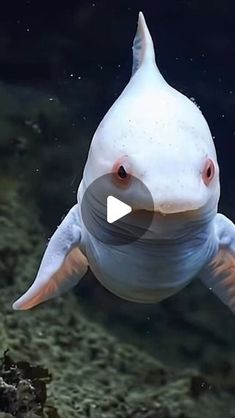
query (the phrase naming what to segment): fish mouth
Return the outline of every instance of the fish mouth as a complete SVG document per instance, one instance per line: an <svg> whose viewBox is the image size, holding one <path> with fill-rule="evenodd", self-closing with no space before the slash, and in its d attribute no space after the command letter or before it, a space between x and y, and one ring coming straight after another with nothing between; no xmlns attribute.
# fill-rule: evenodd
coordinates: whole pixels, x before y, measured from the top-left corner
<svg viewBox="0 0 235 418"><path fill-rule="evenodd" d="M150 209L136 209L138 208L132 210L132 216L137 222L141 224L146 219L151 216L153 223L158 224L162 224L162 225L170 223L170 224L177 223L181 224L187 222L196 222L200 220L202 216L203 212L203 208L191 209L187 209L175 212L164 212L163 210L157 209L152 210Z"/></svg>
<svg viewBox="0 0 235 418"><path fill-rule="evenodd" d="M156 209L152 212L157 216L161 216L164 217L169 216L167 217L173 216L194 215L200 211L200 207L196 207L198 208L181 209L175 210L170 210Z"/></svg>
<svg viewBox="0 0 235 418"><path fill-rule="evenodd" d="M187 215L194 215L200 211L200 206L199 208L191 209L171 210L165 210L157 208L158 209L153 209L133 208L132 213L135 214L135 213L141 215L141 213L144 217L144 213L151 213L153 216L161 218L164 217L180 216Z"/></svg>

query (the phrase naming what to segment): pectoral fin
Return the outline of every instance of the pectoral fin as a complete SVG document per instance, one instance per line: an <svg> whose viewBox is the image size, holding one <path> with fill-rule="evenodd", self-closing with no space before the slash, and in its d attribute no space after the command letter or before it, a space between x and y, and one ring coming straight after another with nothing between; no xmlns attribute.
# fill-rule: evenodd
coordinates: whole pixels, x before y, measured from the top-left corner
<svg viewBox="0 0 235 418"><path fill-rule="evenodd" d="M210 290L214 293L235 313L235 226L229 219L219 213L215 220L215 232L217 241L218 249L212 261L201 271L200 276L201 279Z"/></svg>
<svg viewBox="0 0 235 418"><path fill-rule="evenodd" d="M88 261L79 248L81 233L78 209L76 204L70 211L57 229L50 241L43 257L38 273L34 282L27 292L16 301L13 305L13 309L17 309L24 310L29 309L51 298L55 297L76 285L86 272L88 267Z"/></svg>

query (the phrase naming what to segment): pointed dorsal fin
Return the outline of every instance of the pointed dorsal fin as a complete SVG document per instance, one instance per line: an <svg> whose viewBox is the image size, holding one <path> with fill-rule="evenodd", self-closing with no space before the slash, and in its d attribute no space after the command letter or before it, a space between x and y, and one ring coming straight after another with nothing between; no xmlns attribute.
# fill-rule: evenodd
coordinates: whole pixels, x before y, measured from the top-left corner
<svg viewBox="0 0 235 418"><path fill-rule="evenodd" d="M154 49L153 42L146 23L144 16L142 12L139 13L137 32L134 39L133 46L133 58L132 77L137 70L141 67L143 63L148 62L155 63L155 54Z"/></svg>

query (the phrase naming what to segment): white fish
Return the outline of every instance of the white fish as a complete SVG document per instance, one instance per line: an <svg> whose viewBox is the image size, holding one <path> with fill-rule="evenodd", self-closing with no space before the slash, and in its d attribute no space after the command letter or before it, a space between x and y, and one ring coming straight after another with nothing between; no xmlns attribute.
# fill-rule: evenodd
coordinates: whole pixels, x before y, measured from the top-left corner
<svg viewBox="0 0 235 418"><path fill-rule="evenodd" d="M133 46L133 69L132 76L127 86L103 119L93 137L82 181L78 190L78 203L71 209L50 240L42 260L36 279L28 291L13 304L13 309L28 309L61 293L77 284L89 267L101 283L112 292L126 299L141 302L157 302L177 292L196 277L200 278L217 296L235 312L235 226L231 221L217 211L220 190L217 157L209 127L201 112L193 102L167 84L156 65L153 43L142 13L139 13L138 27ZM141 180L149 189L153 197L154 207L151 242L147 239L120 246L105 245L89 233L83 222L80 207L82 197L86 189L95 179L116 169L117 178L120 166L125 175L130 173ZM140 209L149 210L140 193L132 190L130 184L126 191L135 197L135 203Z"/></svg>

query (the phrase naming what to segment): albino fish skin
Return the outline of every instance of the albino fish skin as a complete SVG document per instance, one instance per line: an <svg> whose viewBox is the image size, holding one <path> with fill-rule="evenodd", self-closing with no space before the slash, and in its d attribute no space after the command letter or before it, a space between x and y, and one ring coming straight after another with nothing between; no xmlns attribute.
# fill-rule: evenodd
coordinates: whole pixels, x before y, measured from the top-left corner
<svg viewBox="0 0 235 418"><path fill-rule="evenodd" d="M100 123L93 137L77 197L78 202L69 212L52 237L45 252L36 278L29 290L12 305L14 309L28 309L53 297L76 285L89 268L106 288L123 298L133 301L147 303L158 302L179 291L197 276L235 313L235 226L230 220L217 212L220 190L217 157L210 130L201 112L195 104L168 84L160 73L156 64L153 43L142 13L140 11L137 31L133 46L133 63L132 76L127 86ZM118 164L143 182L151 193L154 204L153 221L150 227L151 240L146 236L127 245L107 245L90 234L83 222L81 208L81 200L89 185L98 178L113 171ZM131 184L126 193L130 191L135 207L146 210L150 210L141 193L131 189Z"/></svg>

